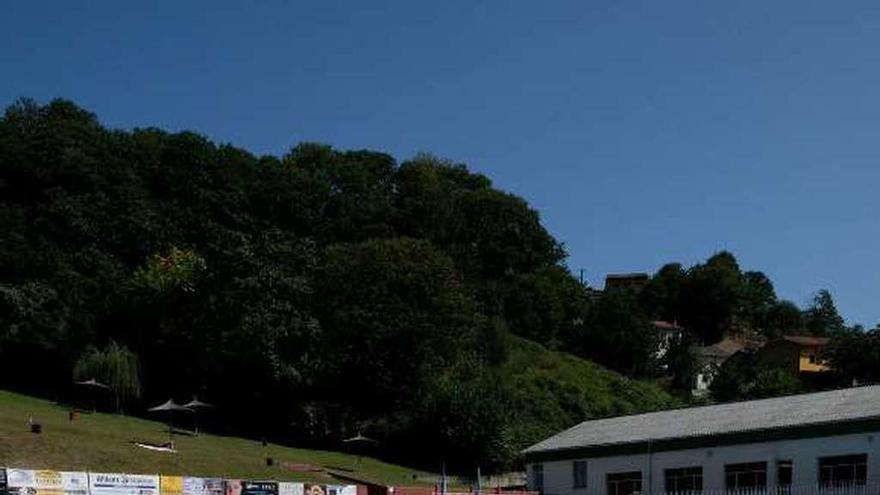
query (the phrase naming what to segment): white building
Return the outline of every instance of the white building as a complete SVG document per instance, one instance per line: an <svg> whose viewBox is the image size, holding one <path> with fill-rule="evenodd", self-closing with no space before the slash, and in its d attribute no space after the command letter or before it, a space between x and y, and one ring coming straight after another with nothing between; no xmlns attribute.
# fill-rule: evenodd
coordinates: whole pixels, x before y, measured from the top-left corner
<svg viewBox="0 0 880 495"><path fill-rule="evenodd" d="M654 353L656 360L661 360L666 357L674 342L682 338L686 330L677 324L677 322L671 322L660 320L654 320L651 324L656 334L656 339L657 345Z"/></svg>
<svg viewBox="0 0 880 495"><path fill-rule="evenodd" d="M587 421L524 450L530 489L539 490L546 495L628 495L637 493L746 491L750 493L779 495L831 493L875 495L880 493L880 386L865 387L711 406L682 409Z"/></svg>
<svg viewBox="0 0 880 495"><path fill-rule="evenodd" d="M704 397L708 395L711 384L720 371L724 363L733 356L745 348L745 345L729 338L726 338L721 341L712 345L692 348L691 351L695 358L697 363L697 368L694 379L692 395L696 397Z"/></svg>

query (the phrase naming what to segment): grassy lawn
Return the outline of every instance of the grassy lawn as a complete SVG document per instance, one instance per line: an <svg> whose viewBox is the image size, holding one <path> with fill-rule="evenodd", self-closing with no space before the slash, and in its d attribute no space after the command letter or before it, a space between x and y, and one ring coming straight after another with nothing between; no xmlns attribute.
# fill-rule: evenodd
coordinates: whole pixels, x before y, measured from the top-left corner
<svg viewBox="0 0 880 495"><path fill-rule="evenodd" d="M331 478L324 472L295 472L290 465L303 464L347 473L358 478L391 485L414 485L413 476L425 473L366 457L359 462L356 456L334 452L290 448L271 444L265 448L257 441L203 434L198 437L175 435L175 443L178 453L173 454L149 451L133 445L131 441L163 442L168 440L167 428L164 423L110 414L83 414L74 422L68 421L68 410L47 401L0 390L0 465L21 468L202 476L213 477L331 482ZM30 433L27 422L29 415L42 425L44 431L39 435ZM275 467L266 467L265 457L274 457Z"/></svg>

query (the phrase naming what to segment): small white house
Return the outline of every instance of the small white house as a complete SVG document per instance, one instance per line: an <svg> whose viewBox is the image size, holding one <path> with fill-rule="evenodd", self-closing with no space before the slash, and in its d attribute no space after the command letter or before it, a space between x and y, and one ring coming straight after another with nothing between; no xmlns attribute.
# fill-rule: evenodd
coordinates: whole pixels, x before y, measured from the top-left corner
<svg viewBox="0 0 880 495"><path fill-rule="evenodd" d="M547 495L616 495L711 492L716 493L734 492L761 495L875 495L880 494L880 385L768 399L673 410L587 421L524 450L529 488Z"/></svg>
<svg viewBox="0 0 880 495"><path fill-rule="evenodd" d="M726 338L715 344L708 346L691 348L691 351L695 358L697 363L697 367L693 384L692 395L696 397L706 397L709 393L709 388L712 382L719 372L724 363L747 346L730 338Z"/></svg>
<svg viewBox="0 0 880 495"><path fill-rule="evenodd" d="M650 322L656 334L656 348L654 354L656 359L661 360L666 357L674 342L681 338L685 333L685 329L677 324L677 322L671 322L660 320Z"/></svg>

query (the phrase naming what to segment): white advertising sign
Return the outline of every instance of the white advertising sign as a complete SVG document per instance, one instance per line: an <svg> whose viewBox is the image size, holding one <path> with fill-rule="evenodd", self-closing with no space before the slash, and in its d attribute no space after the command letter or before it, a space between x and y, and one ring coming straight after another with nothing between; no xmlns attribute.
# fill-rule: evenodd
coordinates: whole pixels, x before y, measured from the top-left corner
<svg viewBox="0 0 880 495"><path fill-rule="evenodd" d="M357 495L357 487L354 485L327 485L326 490L327 495Z"/></svg>
<svg viewBox="0 0 880 495"><path fill-rule="evenodd" d="M142 475L111 473L90 473L89 480L90 495L159 495L160 480L158 475Z"/></svg>
<svg viewBox="0 0 880 495"><path fill-rule="evenodd" d="M183 482L183 495L224 495L224 482L222 479L210 478L188 477L184 477Z"/></svg>

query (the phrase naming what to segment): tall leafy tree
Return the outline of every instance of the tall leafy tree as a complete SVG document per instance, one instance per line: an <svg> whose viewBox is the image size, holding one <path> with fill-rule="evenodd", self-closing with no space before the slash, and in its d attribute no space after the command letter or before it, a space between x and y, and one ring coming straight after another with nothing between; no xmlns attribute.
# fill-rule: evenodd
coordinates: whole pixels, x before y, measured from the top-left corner
<svg viewBox="0 0 880 495"><path fill-rule="evenodd" d="M811 304L804 312L804 319L807 330L813 334L823 336L836 334L844 331L846 327L843 319L838 312L831 293L826 289L822 289L815 294Z"/></svg>
<svg viewBox="0 0 880 495"><path fill-rule="evenodd" d="M685 326L695 331L704 344L711 344L720 340L724 334L734 324L743 297L744 285L739 266L734 256L728 252L721 252L709 258L704 264L696 265L689 270L687 280L682 292L685 310L682 319Z"/></svg>
<svg viewBox="0 0 880 495"><path fill-rule="evenodd" d="M805 325L803 312L793 302L785 300L781 300L776 302L770 309L767 316L767 321L764 333L768 338L774 338L788 334L795 334L803 332Z"/></svg>
<svg viewBox="0 0 880 495"><path fill-rule="evenodd" d="M106 348L100 350L94 347L88 348L76 362L73 370L74 380L89 380L94 379L110 387L115 398L116 410L121 411L122 404L130 400L139 398L141 394L140 364L137 355L126 347L111 341Z"/></svg>
<svg viewBox="0 0 880 495"><path fill-rule="evenodd" d="M480 327L484 322L450 259L427 242L404 238L395 238L329 246L324 252L317 279L316 296L321 302L318 314L326 337L322 351L321 370L324 382L334 390L334 394L355 406L363 421L370 421L382 410L404 411L423 389L436 371L451 367L468 353L463 349L475 349Z"/></svg>
<svg viewBox="0 0 880 495"><path fill-rule="evenodd" d="M580 336L576 334L576 327L581 325L588 312L590 302L585 287L575 280L565 268L555 265L551 265L530 273L519 275L510 286L504 302L504 317L511 327L517 329L518 333L532 340L563 349L579 349L585 346L585 342L579 342Z"/></svg>
<svg viewBox="0 0 880 495"><path fill-rule="evenodd" d="M688 275L680 263L669 263L660 268L640 293L640 301L648 316L654 319L665 320L671 322L679 321L684 317L682 294Z"/></svg>
<svg viewBox="0 0 880 495"><path fill-rule="evenodd" d="M591 307L584 331L583 354L598 362L623 373L633 376L650 376L656 374L658 367L656 352L658 344L657 334L641 311L634 295L624 291L607 292Z"/></svg>
<svg viewBox="0 0 880 495"><path fill-rule="evenodd" d="M743 274L743 282L741 310L741 322L753 331L764 334L771 332L769 328L771 311L776 307L777 298L772 281L761 271L748 271Z"/></svg>
<svg viewBox="0 0 880 495"><path fill-rule="evenodd" d="M393 234L391 222L392 215L395 160L387 154L367 151L339 152L328 146L306 142L295 147L282 159L284 167L291 169L296 176L297 188L309 201L304 205L309 212L310 233L323 242L361 241L371 237L384 237Z"/></svg>
<svg viewBox="0 0 880 495"><path fill-rule="evenodd" d="M839 374L843 384L862 383L880 383L880 325L867 332L855 329L838 333L833 336L826 351L825 358L829 360L832 368Z"/></svg>

